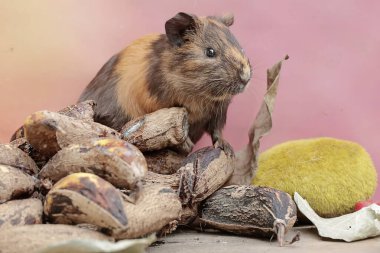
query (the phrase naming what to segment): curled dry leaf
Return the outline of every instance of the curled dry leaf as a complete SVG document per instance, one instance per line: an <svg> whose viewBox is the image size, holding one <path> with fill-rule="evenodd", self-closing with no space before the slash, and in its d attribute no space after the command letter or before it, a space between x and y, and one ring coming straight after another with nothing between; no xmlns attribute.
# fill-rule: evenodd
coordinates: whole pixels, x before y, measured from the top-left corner
<svg viewBox="0 0 380 253"><path fill-rule="evenodd" d="M109 183L96 175L87 173L74 173L64 178L57 182L47 195L44 206L44 212L48 220L54 223L65 224L78 224L85 223L97 226L112 235L121 233L127 226L128 222L126 213L124 209L121 192Z"/></svg>
<svg viewBox="0 0 380 253"><path fill-rule="evenodd" d="M0 230L0 248L2 253L16 253L25 252L36 253L52 244L62 243L63 241L81 239L88 239L106 241L113 241L113 239L98 232L90 230L67 225L45 224L37 224L33 225L17 226L7 229Z"/></svg>
<svg viewBox="0 0 380 253"><path fill-rule="evenodd" d="M237 234L271 237L275 233L281 246L285 244L285 233L292 228L296 220L297 208L290 195L284 192L270 188L249 186L228 186L217 191L202 203L200 214L200 221L213 228ZM299 235L295 236L298 240Z"/></svg>
<svg viewBox="0 0 380 253"><path fill-rule="evenodd" d="M0 165L0 203L2 203L12 199L23 197L27 197L33 193L35 185L35 181L33 177L14 167L5 165Z"/></svg>
<svg viewBox="0 0 380 253"><path fill-rule="evenodd" d="M31 175L37 174L39 170L39 169L36 164L31 157L28 156L28 155L18 148L12 145L8 144L0 144L0 164L7 165L20 169L25 172Z"/></svg>
<svg viewBox="0 0 380 253"><path fill-rule="evenodd" d="M134 146L122 140L114 139L95 139L86 145L72 145L66 148L61 149L56 155L52 157L46 165L42 169L39 174L39 178L44 179L49 179L55 182L68 175L73 173L82 172L92 173L103 178L118 188L126 188L132 190L138 186L147 172L147 165L143 154Z"/></svg>
<svg viewBox="0 0 380 253"><path fill-rule="evenodd" d="M234 171L231 178L226 185L249 185L255 175L257 168L257 162L260 144L260 139L270 131L272 127L272 113L274 108L275 98L276 98L280 72L283 60L280 61L271 68L267 70L267 91L264 97L264 100L254 122L249 131L249 142L245 148L237 152L234 164ZM289 59L287 55L284 59L285 60Z"/></svg>
<svg viewBox="0 0 380 253"><path fill-rule="evenodd" d="M146 185L142 190L138 198L134 204L126 201L124 203L124 209L127 214L128 220L128 228L122 233L115 236L119 239L130 238L137 238L160 230L170 223L171 227L170 231L173 231L173 221L179 220L179 216L182 209L181 203L175 191L168 187L160 185Z"/></svg>
<svg viewBox="0 0 380 253"><path fill-rule="evenodd" d="M10 227L17 226L25 225L38 224L42 223L42 217L43 209L41 200L34 198L29 198L31 199L13 200L9 201L0 205L0 230L5 229L9 229Z"/></svg>
<svg viewBox="0 0 380 253"><path fill-rule="evenodd" d="M114 130L108 127L95 122L89 122L72 118L58 113L46 111L40 111L30 115L25 121L24 125L25 135L28 142L40 153L45 156L50 158L62 148L66 147L72 144L87 144L91 139L103 137L114 138L119 138L120 134Z"/></svg>
<svg viewBox="0 0 380 253"><path fill-rule="evenodd" d="M188 131L189 127L188 122L188 115L185 108L174 108L167 108L159 110L149 114L147 114L129 122L123 127L121 131L123 139L136 146L143 152L147 151L160 150L169 147L177 146L185 142L188 136ZM187 148L190 153L192 146Z"/></svg>

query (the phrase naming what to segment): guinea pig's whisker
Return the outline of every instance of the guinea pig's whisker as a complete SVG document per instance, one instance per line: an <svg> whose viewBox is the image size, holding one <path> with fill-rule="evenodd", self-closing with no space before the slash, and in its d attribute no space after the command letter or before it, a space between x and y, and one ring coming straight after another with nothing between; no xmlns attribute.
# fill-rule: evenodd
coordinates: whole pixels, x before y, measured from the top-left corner
<svg viewBox="0 0 380 253"><path fill-rule="evenodd" d="M260 101L259 100L258 95L257 97L258 92L254 91L256 90L256 88L254 85L251 89L247 89L246 92L251 95L252 95L252 100L256 102Z"/></svg>

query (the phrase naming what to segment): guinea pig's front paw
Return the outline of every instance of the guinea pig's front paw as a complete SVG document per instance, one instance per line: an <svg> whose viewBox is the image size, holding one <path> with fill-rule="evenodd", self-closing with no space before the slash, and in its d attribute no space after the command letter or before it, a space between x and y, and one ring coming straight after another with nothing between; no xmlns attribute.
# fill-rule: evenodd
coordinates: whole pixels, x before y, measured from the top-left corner
<svg viewBox="0 0 380 253"><path fill-rule="evenodd" d="M172 147L173 150L179 152L177 153L183 154L187 156L192 150L194 146L194 144L188 136L187 139L182 143L176 146Z"/></svg>
<svg viewBox="0 0 380 253"><path fill-rule="evenodd" d="M226 154L227 155L231 157L235 157L235 153L232 147L225 139L219 138L217 142L214 145L215 148L219 148L223 150Z"/></svg>

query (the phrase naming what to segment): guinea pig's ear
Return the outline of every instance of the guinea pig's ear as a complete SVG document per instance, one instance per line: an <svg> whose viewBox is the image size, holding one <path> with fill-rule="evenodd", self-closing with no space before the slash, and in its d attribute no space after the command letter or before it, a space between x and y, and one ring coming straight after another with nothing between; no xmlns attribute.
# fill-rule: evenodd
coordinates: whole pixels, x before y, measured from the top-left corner
<svg viewBox="0 0 380 253"><path fill-rule="evenodd" d="M220 17L220 21L224 24L229 27L230 26L234 23L234 15L231 13L227 13Z"/></svg>
<svg viewBox="0 0 380 253"><path fill-rule="evenodd" d="M195 16L187 14L187 13L180 12L175 16L167 21L165 25L166 34L169 40L173 45L180 46L185 42L184 39L184 35L185 35L187 31L195 30L196 21L195 20Z"/></svg>

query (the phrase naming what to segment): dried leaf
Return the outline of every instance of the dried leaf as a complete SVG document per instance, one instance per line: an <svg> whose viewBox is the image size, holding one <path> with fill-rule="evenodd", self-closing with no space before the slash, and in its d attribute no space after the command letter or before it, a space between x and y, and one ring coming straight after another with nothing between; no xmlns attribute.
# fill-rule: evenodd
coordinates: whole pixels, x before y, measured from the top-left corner
<svg viewBox="0 0 380 253"><path fill-rule="evenodd" d="M231 178L226 185L249 185L256 173L259 147L260 147L260 139L270 131L272 127L272 115L279 82L279 76L283 60L290 58L286 55L284 59L277 63L271 68L267 70L267 91L264 97L264 100L254 122L249 131L249 142L245 148L237 152L236 155L234 172Z"/></svg>
<svg viewBox="0 0 380 253"><path fill-rule="evenodd" d="M340 239L349 242L363 239L380 235L380 206L375 204L369 206L361 209L359 211L334 218L322 218L315 213L306 200L301 197L297 192L295 192L294 199L299 209L316 227L320 236L335 239Z"/></svg>
<svg viewBox="0 0 380 253"><path fill-rule="evenodd" d="M103 252L106 253L144 253L146 248L157 239L154 234L153 234L146 238L138 239L122 240L115 243L111 242L91 239L81 239L65 241L57 244L51 245L40 251L37 253L64 253L68 252L87 253Z"/></svg>

